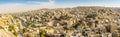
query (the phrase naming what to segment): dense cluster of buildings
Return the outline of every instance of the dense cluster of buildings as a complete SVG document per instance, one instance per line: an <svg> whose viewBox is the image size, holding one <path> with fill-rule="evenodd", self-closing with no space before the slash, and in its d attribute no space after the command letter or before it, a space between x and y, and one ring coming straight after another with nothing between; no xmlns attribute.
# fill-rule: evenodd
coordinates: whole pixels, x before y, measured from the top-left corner
<svg viewBox="0 0 120 37"><path fill-rule="evenodd" d="M16 37L16 36L19 37L120 37L120 14L119 12L115 10L110 8L94 7L78 7L74 8L67 8L51 9L45 9L30 11L22 13L4 14L3 16L1 13L0 20L0 30L2 30L9 31L9 32L11 35L6 34L2 35L0 34L1 37L3 37L1 36L5 37L5 35L13 37L13 36ZM3 26L6 25L5 27Z"/></svg>

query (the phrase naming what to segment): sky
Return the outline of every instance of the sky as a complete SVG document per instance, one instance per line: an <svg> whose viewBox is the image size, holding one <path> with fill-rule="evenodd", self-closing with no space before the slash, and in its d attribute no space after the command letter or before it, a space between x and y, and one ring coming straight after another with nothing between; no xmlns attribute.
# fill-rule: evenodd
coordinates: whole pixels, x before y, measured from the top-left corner
<svg viewBox="0 0 120 37"><path fill-rule="evenodd" d="M120 0L0 0L0 13L13 12L19 12L31 10L35 10L43 8L62 8L71 7L84 6L98 6L111 7L120 7Z"/></svg>

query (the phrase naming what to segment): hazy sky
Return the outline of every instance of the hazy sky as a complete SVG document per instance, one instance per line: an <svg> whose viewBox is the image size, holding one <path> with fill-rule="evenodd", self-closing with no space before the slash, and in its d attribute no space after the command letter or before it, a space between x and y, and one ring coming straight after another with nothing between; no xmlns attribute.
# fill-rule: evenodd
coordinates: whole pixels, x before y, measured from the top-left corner
<svg viewBox="0 0 120 37"><path fill-rule="evenodd" d="M3 12L1 13L6 12L14 12L25 11L38 9L43 8L61 8L70 7L83 6L99 6L112 7L120 7L120 0L0 0L0 12Z"/></svg>

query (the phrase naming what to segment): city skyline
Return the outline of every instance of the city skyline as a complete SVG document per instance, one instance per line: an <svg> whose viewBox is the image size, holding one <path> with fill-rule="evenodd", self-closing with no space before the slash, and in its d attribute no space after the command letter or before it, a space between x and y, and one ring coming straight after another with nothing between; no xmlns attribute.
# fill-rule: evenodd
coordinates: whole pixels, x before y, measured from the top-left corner
<svg viewBox="0 0 120 37"><path fill-rule="evenodd" d="M62 8L71 7L84 6L97 6L110 7L120 7L119 3L120 1L120 0L0 0L0 12L14 12L18 11L16 12L23 11L34 10L44 8Z"/></svg>

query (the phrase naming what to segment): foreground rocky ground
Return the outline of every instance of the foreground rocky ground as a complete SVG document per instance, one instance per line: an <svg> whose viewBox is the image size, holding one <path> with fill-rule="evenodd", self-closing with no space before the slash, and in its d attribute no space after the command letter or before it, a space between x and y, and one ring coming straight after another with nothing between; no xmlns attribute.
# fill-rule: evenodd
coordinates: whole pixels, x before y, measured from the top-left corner
<svg viewBox="0 0 120 37"><path fill-rule="evenodd" d="M0 14L0 37L120 37L120 14L118 10L118 9L113 8L97 7L76 7L74 8L66 8L50 9L44 9L36 10L20 13L3 14Z"/></svg>

